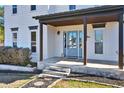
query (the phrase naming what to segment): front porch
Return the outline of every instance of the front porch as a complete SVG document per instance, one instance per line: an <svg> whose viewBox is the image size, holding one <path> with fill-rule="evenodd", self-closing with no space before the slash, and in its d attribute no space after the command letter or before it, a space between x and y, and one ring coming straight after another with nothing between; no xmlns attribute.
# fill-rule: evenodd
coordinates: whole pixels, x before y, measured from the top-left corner
<svg viewBox="0 0 124 93"><path fill-rule="evenodd" d="M120 79L124 80L124 70L122 70L118 69L117 62L114 62L102 60L90 60L89 58L87 65L83 65L82 60L78 59L71 59L59 57L55 57L51 58L44 60L43 61L38 63L38 67L39 66L38 68L42 68L43 70L45 67L54 66L66 67L71 68L71 73L77 73L88 74L93 75L106 77L111 78Z"/></svg>
<svg viewBox="0 0 124 93"><path fill-rule="evenodd" d="M124 73L122 72L124 71L119 69L123 69L123 6L100 6L102 7L98 7L86 9L71 11L60 13L51 14L47 15L43 15L34 17L34 18L39 20L40 24L40 35L39 42L40 46L39 52L40 50L39 58L40 62L38 62L38 69L40 66L40 64L44 65L49 65L57 64L55 65L61 64L61 66L63 65L68 66L72 69L73 67L72 72L78 72L90 74L94 73L99 72L99 74L105 75L104 71L105 72L109 73L105 76L111 76L111 74L116 74L120 79L120 74ZM48 59L49 58L52 56L56 56L52 53L56 52L52 49L54 48L54 43L57 38L55 38L53 32L52 34L50 30L46 31L50 34L48 36L49 38L44 37L44 33L46 33L44 26L51 26L61 28L61 26L67 26L80 25L83 24L82 32L84 32L84 36L81 38L83 38L82 43L83 49L82 47L83 53L83 58L82 62L76 62L63 60L60 58L50 59L44 60L45 52L46 51L50 56L47 55ZM112 38L104 38L108 41L106 42L108 43L104 44L107 48L106 52L108 52L108 55L104 54L107 58L101 55L102 56L96 56L92 55L92 58L104 59L115 60L117 59L119 61L116 63L104 61L95 61L97 60L93 61L87 59L89 58L88 53L91 54L88 50L89 45L88 42L89 41L88 38L89 38L88 33L88 25L95 24L103 23L107 24L107 22L115 22L118 24L113 26L113 27L117 26L115 30L115 28L111 29L112 31L110 31L109 35L106 31L106 35L104 35ZM116 36L112 37L112 32L113 31L116 31L115 34L117 37ZM92 42L90 43L92 47L91 50L94 51ZM47 47L43 44L48 44ZM102 64L99 62L105 63L107 64ZM57 33L52 29L55 34ZM58 45L59 47L60 43L57 43ZM110 44L111 47L108 46L106 46ZM59 50L61 48L58 48L58 52ZM111 44L115 43L112 46ZM63 48L63 45L60 47ZM110 55L109 55L110 52L112 54ZM57 29L58 30L57 35L59 31L59 30ZM49 37L53 36L52 37L52 38ZM111 42L113 41L114 39L114 42ZM111 59L108 58L111 57ZM47 39L46 41L44 40ZM48 49L49 46L49 51ZM78 50L79 52L79 47ZM113 55L114 52L114 57ZM63 56L62 54L61 57ZM93 63L95 62L96 64ZM116 50L117 48L117 52ZM117 65L118 63L118 67Z"/></svg>

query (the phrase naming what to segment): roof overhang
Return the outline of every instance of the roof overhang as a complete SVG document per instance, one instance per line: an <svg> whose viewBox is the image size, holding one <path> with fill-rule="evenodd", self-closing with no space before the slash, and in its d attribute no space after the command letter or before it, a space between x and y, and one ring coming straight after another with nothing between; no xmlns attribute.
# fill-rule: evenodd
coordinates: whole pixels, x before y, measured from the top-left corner
<svg viewBox="0 0 124 93"><path fill-rule="evenodd" d="M35 19L40 21L40 23L47 24L55 26L61 26L70 25L83 24L83 16L86 16L87 18L87 23L93 23L106 22L117 21L118 19L118 13L119 15L120 11L123 11L124 6L120 5L116 5L115 7L115 5L111 6L109 5L105 5L107 6L102 6L90 8L77 10L73 11L70 11L58 13L43 15L33 17L34 19L35 17Z"/></svg>

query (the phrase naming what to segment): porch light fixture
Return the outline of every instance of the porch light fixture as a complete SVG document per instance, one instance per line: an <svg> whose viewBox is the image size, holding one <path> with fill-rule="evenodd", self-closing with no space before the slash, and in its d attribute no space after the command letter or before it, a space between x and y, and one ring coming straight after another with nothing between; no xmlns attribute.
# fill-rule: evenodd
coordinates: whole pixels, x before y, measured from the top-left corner
<svg viewBox="0 0 124 93"><path fill-rule="evenodd" d="M61 34L60 33L60 31L57 31L57 35Z"/></svg>

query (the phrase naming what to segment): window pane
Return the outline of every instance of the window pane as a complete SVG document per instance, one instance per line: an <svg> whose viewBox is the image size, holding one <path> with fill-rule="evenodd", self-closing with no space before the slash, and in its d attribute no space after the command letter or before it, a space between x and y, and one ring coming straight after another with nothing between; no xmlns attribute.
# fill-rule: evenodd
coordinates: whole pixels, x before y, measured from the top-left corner
<svg viewBox="0 0 124 93"><path fill-rule="evenodd" d="M17 8L17 5L12 5L13 8Z"/></svg>
<svg viewBox="0 0 124 93"><path fill-rule="evenodd" d="M31 48L32 52L36 52L36 32L31 32Z"/></svg>
<svg viewBox="0 0 124 93"><path fill-rule="evenodd" d="M17 5L13 5L12 8L13 14L17 13Z"/></svg>
<svg viewBox="0 0 124 93"><path fill-rule="evenodd" d="M36 32L31 32L31 41L36 41Z"/></svg>
<svg viewBox="0 0 124 93"><path fill-rule="evenodd" d="M77 32L69 32L68 34L69 38L68 45L69 48L77 48Z"/></svg>
<svg viewBox="0 0 124 93"><path fill-rule="evenodd" d="M69 10L75 10L76 9L76 5L69 5Z"/></svg>
<svg viewBox="0 0 124 93"><path fill-rule="evenodd" d="M66 48L66 33L64 33L64 48Z"/></svg>
<svg viewBox="0 0 124 93"><path fill-rule="evenodd" d="M13 10L13 14L16 14L17 13L17 9L14 8Z"/></svg>
<svg viewBox="0 0 124 93"><path fill-rule="evenodd" d="M36 46L31 46L31 48L32 52L36 52Z"/></svg>
<svg viewBox="0 0 124 93"><path fill-rule="evenodd" d="M96 30L95 33L95 41L98 42L102 42L103 40L103 32L99 30Z"/></svg>
<svg viewBox="0 0 124 93"><path fill-rule="evenodd" d="M34 41L31 42L32 46L36 46L36 41L32 42Z"/></svg>
<svg viewBox="0 0 124 93"><path fill-rule="evenodd" d="M98 54L103 54L103 30L97 29L95 31L95 53Z"/></svg>
<svg viewBox="0 0 124 93"><path fill-rule="evenodd" d="M17 41L17 33L13 33L13 41Z"/></svg>
<svg viewBox="0 0 124 93"><path fill-rule="evenodd" d="M17 42L13 42L13 47L17 47Z"/></svg>
<svg viewBox="0 0 124 93"><path fill-rule="evenodd" d="M82 40L83 36L82 32L79 32L79 48L82 48Z"/></svg>
<svg viewBox="0 0 124 93"><path fill-rule="evenodd" d="M36 5L31 5L31 10L36 10Z"/></svg>
<svg viewBox="0 0 124 93"><path fill-rule="evenodd" d="M103 54L103 42L96 42L95 45L95 53L98 54Z"/></svg>

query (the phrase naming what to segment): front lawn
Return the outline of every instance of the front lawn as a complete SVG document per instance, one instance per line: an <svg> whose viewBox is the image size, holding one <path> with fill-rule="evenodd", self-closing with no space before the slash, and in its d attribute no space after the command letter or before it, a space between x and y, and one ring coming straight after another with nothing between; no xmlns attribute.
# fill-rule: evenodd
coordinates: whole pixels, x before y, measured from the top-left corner
<svg viewBox="0 0 124 93"><path fill-rule="evenodd" d="M74 80L62 80L60 81L53 86L53 88L114 88L111 86L100 84L93 82L86 82Z"/></svg>
<svg viewBox="0 0 124 93"><path fill-rule="evenodd" d="M29 74L17 73L0 73L0 88L19 88L20 87L34 78L34 75L33 74Z"/></svg>

